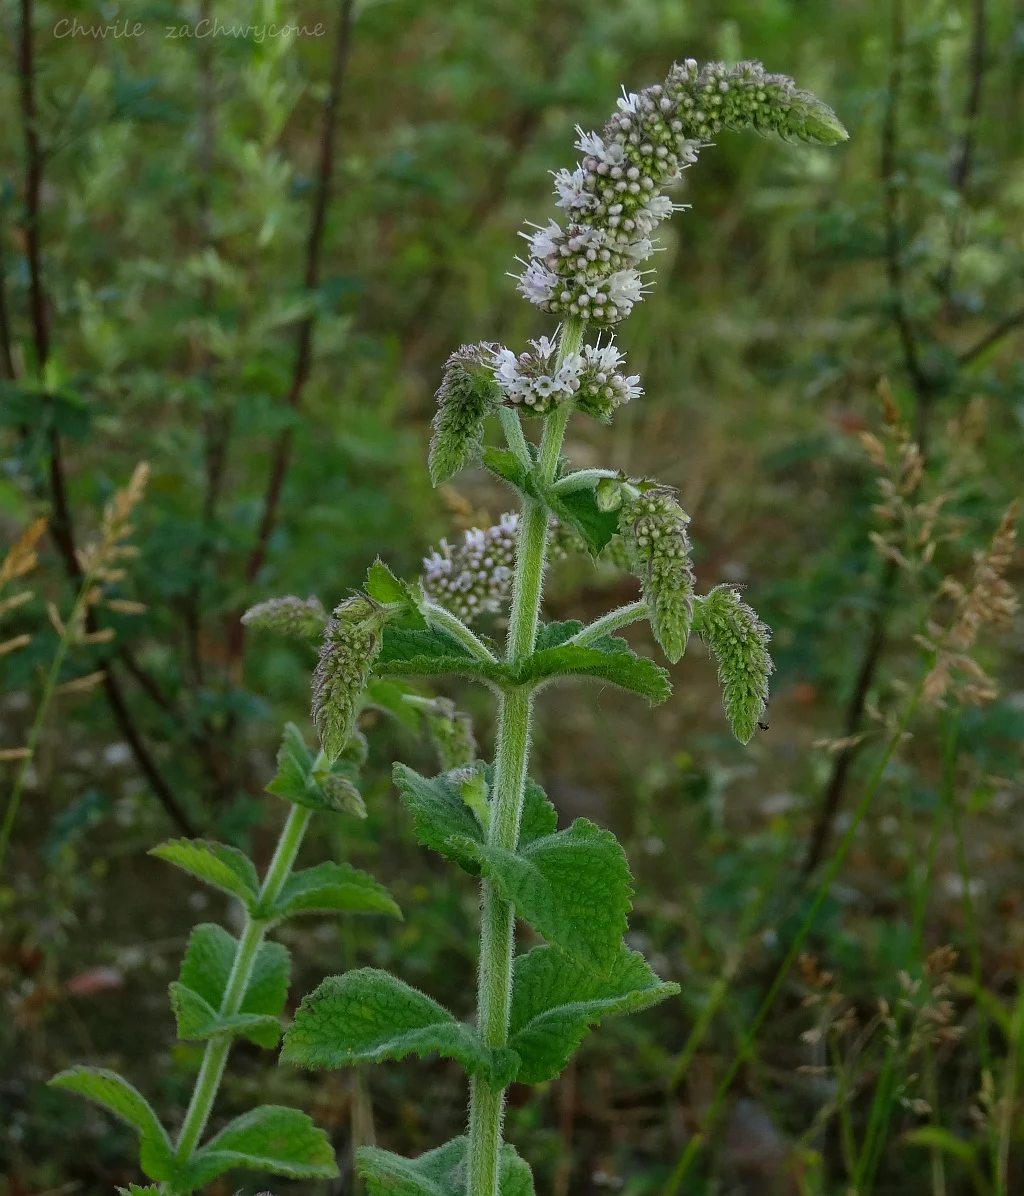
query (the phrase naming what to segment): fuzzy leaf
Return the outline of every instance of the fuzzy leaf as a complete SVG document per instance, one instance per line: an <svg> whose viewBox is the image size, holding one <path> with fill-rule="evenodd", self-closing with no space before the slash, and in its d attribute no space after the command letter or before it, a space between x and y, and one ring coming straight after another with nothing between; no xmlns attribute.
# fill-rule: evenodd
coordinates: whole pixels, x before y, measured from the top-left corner
<svg viewBox="0 0 1024 1196"><path fill-rule="evenodd" d="M402 763L395 763L392 774L403 804L412 813L414 832L419 842L457 864L472 875L479 875L480 867L477 858L465 849L465 840L484 841L479 823L456 789L442 775L427 779Z"/></svg>
<svg viewBox="0 0 1024 1196"><path fill-rule="evenodd" d="M240 898L247 908L252 908L257 900L260 884L255 866L249 858L236 848L215 842L182 838L167 841L151 849L148 853L169 862L185 871L233 896Z"/></svg>
<svg viewBox="0 0 1024 1196"><path fill-rule="evenodd" d="M598 556L618 531L618 512L603 510L599 503L594 489L582 489L563 495L546 494L545 501L561 522L572 527L580 536L593 556Z"/></svg>
<svg viewBox="0 0 1024 1196"><path fill-rule="evenodd" d="M496 1088L504 1087L512 1079L519 1060L508 1048L490 1049L482 1044L474 1028L462 1023L431 998L386 972L375 969L360 969L327 979L302 1002L285 1037L280 1061L313 1069L334 1068L360 1063L434 1054L458 1060L470 1074L480 1074Z"/></svg>
<svg viewBox="0 0 1024 1196"><path fill-rule="evenodd" d="M169 989L172 1008L175 1015L178 1038L183 1041L204 1041L218 1034L225 1033L244 1038L266 1048L275 1047L281 1033L281 1025L277 1018L269 1015L241 1014L223 1016L200 995L180 982L172 982Z"/></svg>
<svg viewBox="0 0 1024 1196"><path fill-rule="evenodd" d="M171 1143L156 1114L146 1099L127 1081L115 1073L104 1069L77 1066L57 1074L49 1081L49 1085L65 1089L86 1097L103 1106L137 1131L140 1139L140 1166L147 1176L153 1180L162 1181L172 1178L174 1169Z"/></svg>
<svg viewBox="0 0 1024 1196"><path fill-rule="evenodd" d="M472 679L501 683L507 677L507 669L499 662L489 663L469 654L458 642L444 632L437 629L419 630L392 624L387 626L383 634L383 646L374 666L378 675L430 676L451 674L464 676Z"/></svg>
<svg viewBox="0 0 1024 1196"><path fill-rule="evenodd" d="M372 913L401 917L399 908L385 888L366 873L349 865L327 862L292 874L285 883L277 900L266 913L267 918L275 920L303 913Z"/></svg>
<svg viewBox="0 0 1024 1196"><path fill-rule="evenodd" d="M533 484L530 472L517 454L510 450L488 447L482 453L482 461L486 468L501 480L503 480L519 493L536 496L536 490Z"/></svg>
<svg viewBox="0 0 1024 1196"><path fill-rule="evenodd" d="M225 1172L237 1168L253 1169L291 1178L333 1178L339 1175L333 1149L325 1132L315 1126L307 1115L295 1109L278 1106L261 1106L232 1121L191 1158L186 1171L187 1186L192 1189L208 1183Z"/></svg>
<svg viewBox="0 0 1024 1196"><path fill-rule="evenodd" d="M551 680L561 677L586 677L605 681L640 695L653 705L665 701L671 692L667 671L649 659L638 656L621 637L605 636L585 646L552 641L559 635L570 636L583 625L571 622L549 625L540 631L535 652L524 659L518 668L509 672L513 681L522 684Z"/></svg>
<svg viewBox="0 0 1024 1196"><path fill-rule="evenodd" d="M405 611L389 611L388 619L401 618L407 626L425 628L427 624L420 611L423 600L423 593L419 583L411 584L400 579L378 557L368 571L365 588L366 593L377 602L385 605L404 604Z"/></svg>
<svg viewBox="0 0 1024 1196"><path fill-rule="evenodd" d="M471 844L465 840L467 849L474 852L504 899L511 902L520 916L536 928L550 942L583 965L607 975L614 966L631 902L631 878L623 850L613 835L583 818L575 820L569 828L522 845L517 853L489 844Z"/></svg>
<svg viewBox="0 0 1024 1196"><path fill-rule="evenodd" d="M455 785L445 774L427 779L401 763L393 766L393 778L403 803L413 816L414 831L420 843L456 863L472 876L480 875L479 858L466 841L483 844L485 838L479 822ZM557 813L538 784L528 777L520 829L520 847L553 832L557 825ZM493 765L478 762L473 766L481 771L489 791L493 783Z"/></svg>
<svg viewBox="0 0 1024 1196"><path fill-rule="evenodd" d="M464 1196L466 1188L465 1163L468 1146L467 1137L459 1137L415 1159L409 1159L375 1147L362 1147L357 1154L357 1171L367 1184L369 1196ZM499 1182L501 1196L535 1196L530 1168L509 1143L501 1146Z"/></svg>
<svg viewBox="0 0 1024 1196"><path fill-rule="evenodd" d="M277 754L278 771L266 787L267 791L293 804L298 804L310 809L349 813L362 818L366 816L365 806L353 780L355 766L345 758L350 744L357 753L361 745L351 732L343 750L332 765L322 756L315 756L307 745L301 731L295 724L287 723L284 729L281 746Z"/></svg>
<svg viewBox="0 0 1024 1196"><path fill-rule="evenodd" d="M612 970L605 978L573 962L554 947L540 946L516 958L509 1044L523 1060L516 1080L523 1083L539 1083L557 1077L589 1028L610 1014L635 1012L679 992L679 985L660 982L641 955L620 944Z"/></svg>
<svg viewBox="0 0 1024 1196"><path fill-rule="evenodd" d="M236 939L219 924L204 923L196 926L191 933L179 977L180 984L199 996L214 1010L220 1010L238 944ZM258 951L249 985L239 1013L277 1018L284 1008L290 979L290 961L287 949L279 943L263 942Z"/></svg>

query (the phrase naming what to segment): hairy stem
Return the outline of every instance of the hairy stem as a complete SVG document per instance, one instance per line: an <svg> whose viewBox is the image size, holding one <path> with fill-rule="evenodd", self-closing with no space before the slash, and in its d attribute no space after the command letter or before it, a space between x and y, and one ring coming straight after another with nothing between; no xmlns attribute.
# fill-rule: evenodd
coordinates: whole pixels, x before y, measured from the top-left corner
<svg viewBox="0 0 1024 1196"><path fill-rule="evenodd" d="M219 1034L208 1041L201 1067L175 1149L175 1157L179 1163L186 1163L191 1156L208 1121L221 1081L232 1040L231 1034ZM260 891L260 905L266 907L278 897L291 871L312 813L305 807L293 806L283 828L272 860ZM250 918L248 914L219 1011L221 1016L231 1016L239 1012L251 979L257 956L267 928L267 921Z"/></svg>
<svg viewBox="0 0 1024 1196"><path fill-rule="evenodd" d="M513 852L517 846L528 763L532 701L530 691L518 688L503 695L499 709L497 744L489 837L490 842ZM482 911L478 985L478 1029L486 1046L499 1047L507 1044L514 951L514 913L511 905L500 898L487 878L482 883ZM533 652L539 618L547 542L547 511L533 500L524 503L517 550L507 648L509 661L517 662ZM495 1091L478 1075L471 1080L467 1196L498 1196L504 1091ZM546 419L538 463L542 483L553 479L571 407L565 403ZM579 347L583 333L582 321L568 321L562 331L558 364Z"/></svg>
<svg viewBox="0 0 1024 1196"><path fill-rule="evenodd" d="M485 662L496 663L496 658L483 641L476 636L459 618L444 608L434 603L426 602L422 610L428 623L436 629L444 631L455 639L475 657Z"/></svg>
<svg viewBox="0 0 1024 1196"><path fill-rule="evenodd" d="M639 600L612 610L568 639L567 643L580 646L584 646L611 633L619 628L641 620L647 616L648 610L646 602Z"/></svg>
<svg viewBox="0 0 1024 1196"><path fill-rule="evenodd" d="M593 489L598 482L605 479L617 479L621 477L620 471L611 469L599 468L593 468L573 472L561 478L551 486L551 493L558 495L563 495L585 489Z"/></svg>

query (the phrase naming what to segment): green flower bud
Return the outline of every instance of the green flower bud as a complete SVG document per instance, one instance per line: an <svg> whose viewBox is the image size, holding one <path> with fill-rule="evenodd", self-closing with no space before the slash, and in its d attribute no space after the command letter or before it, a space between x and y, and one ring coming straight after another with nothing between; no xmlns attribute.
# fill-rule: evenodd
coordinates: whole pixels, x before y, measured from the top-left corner
<svg viewBox="0 0 1024 1196"><path fill-rule="evenodd" d="M450 699L436 698L424 712L429 735L437 753L441 770L447 771L464 767L476 759L477 748L470 716L458 710Z"/></svg>
<svg viewBox="0 0 1024 1196"><path fill-rule="evenodd" d="M370 598L359 593L336 608L326 628L317 666L313 678L312 716L326 757L332 762L341 756L354 729L360 699L381 646L383 609Z"/></svg>
<svg viewBox="0 0 1024 1196"><path fill-rule="evenodd" d="M764 713L768 697L768 679L774 669L767 647L771 632L731 585L719 585L706 596L697 599L694 624L702 639L708 644L718 663L725 709L734 733L741 743L748 743Z"/></svg>
<svg viewBox="0 0 1024 1196"><path fill-rule="evenodd" d="M630 569L641 581L649 619L655 637L670 661L677 662L685 650L693 615L693 597L694 577L690 560L690 545L687 529L689 519L667 488L656 488L623 503L619 516L619 529L626 547Z"/></svg>
<svg viewBox="0 0 1024 1196"><path fill-rule="evenodd" d="M496 411L504 396L493 374L494 345L480 344L462 347L448 359L440 388L437 393L438 410L432 423L433 434L430 442L428 463L432 481L435 486L449 479L480 455L483 445L484 418Z"/></svg>
<svg viewBox="0 0 1024 1196"><path fill-rule="evenodd" d="M273 631L297 638L316 639L322 634L328 618L327 613L319 599L313 595L304 601L294 596L288 596L259 603L246 611L241 620L247 627Z"/></svg>

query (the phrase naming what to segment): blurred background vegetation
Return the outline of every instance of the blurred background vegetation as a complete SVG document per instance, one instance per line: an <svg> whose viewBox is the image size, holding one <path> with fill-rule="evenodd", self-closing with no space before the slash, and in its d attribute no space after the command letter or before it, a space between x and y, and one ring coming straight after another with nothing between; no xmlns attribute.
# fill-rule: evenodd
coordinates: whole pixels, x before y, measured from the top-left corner
<svg viewBox="0 0 1024 1196"><path fill-rule="evenodd" d="M677 486L691 516L701 588L735 581L775 631L770 724L746 749L731 738L718 703L713 668L695 643L673 674L676 696L653 714L632 698L582 687L546 695L532 769L566 817L587 813L626 842L638 883L631 938L683 995L643 1016L606 1025L557 1083L513 1090L506 1132L537 1169L538 1192L1009 1195L1024 1190L1024 626L1007 618L974 642L975 623L994 620L999 587L973 586L986 562L1019 584L1005 527L1000 561L983 555L1021 481L1024 374L1024 6L1020 0L200 0L200 5L3 1L0 69L0 541L47 520L33 559L27 541L8 560L0 650L0 794L10 836L0 873L0 1194L106 1193L137 1177L127 1129L42 1084L56 1069L77 1060L112 1066L135 1078L172 1124L187 1100L201 1048L176 1046L165 992L191 924L226 915L214 901L144 853L168 833L200 829L265 857L283 813L263 792L284 718L306 722L312 653L252 634L243 638L238 616L272 595L344 597L377 553L413 577L428 546L487 516L497 518L508 498L481 473L430 490L424 455L440 366L457 344L550 330L516 294L508 272L523 221L551 213L549 170L573 161L574 126L600 127L620 89L661 79L672 59L756 57L828 100L852 133L836 151L727 135L686 175L681 199L693 205L666 227L655 289L619 340L647 394L619 412L612 430L572 425L567 449L576 463L611 465ZM428 768L423 746L385 719L368 728L372 746L367 823L322 827L313 851L363 864L390 886L407 914L401 927L370 920L289 931L296 958L293 1001L325 975L356 963L389 966L462 1013L472 1007L477 892L413 841L389 782L396 756ZM218 1115L250 1107L255 1094L308 1109L331 1131L352 1193L352 1146L372 1139L416 1154L460 1131L465 1092L454 1066L444 1062L392 1065L364 1076L279 1070L269 1054L240 1046ZM561 563L552 575L549 615L587 618L628 599L635 583L582 559ZM114 561L101 513L140 461L150 467L125 543L139 552ZM306 36L183 36L194 22L305 25ZM489 746L491 711L480 695L451 688Z"/></svg>

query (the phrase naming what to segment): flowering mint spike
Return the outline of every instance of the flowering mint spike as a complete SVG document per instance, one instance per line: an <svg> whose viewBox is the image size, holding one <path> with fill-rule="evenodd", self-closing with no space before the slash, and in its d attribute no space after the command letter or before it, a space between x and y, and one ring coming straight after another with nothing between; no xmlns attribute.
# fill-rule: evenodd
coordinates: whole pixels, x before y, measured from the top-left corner
<svg viewBox="0 0 1024 1196"><path fill-rule="evenodd" d="M424 559L423 588L428 599L450 611L467 623L483 613L496 613L509 597L514 563L519 517L514 512L501 515L499 523L486 529L472 528L464 533L462 544L454 548L442 539L440 549Z"/></svg>
<svg viewBox="0 0 1024 1196"><path fill-rule="evenodd" d="M380 650L384 617L381 606L366 596L358 593L338 606L326 627L318 664L313 677L312 717L328 760L333 761L341 755L354 728L359 698L366 684L374 661Z"/></svg>
<svg viewBox="0 0 1024 1196"><path fill-rule="evenodd" d="M435 486L449 479L478 456L483 446L483 427L485 418L497 410L502 395L493 373L493 360L496 346L483 343L476 345L464 345L448 359L440 388L437 393L438 410L432 423L433 434L430 442L428 462L432 482Z"/></svg>
<svg viewBox="0 0 1024 1196"><path fill-rule="evenodd" d="M311 596L304 601L292 595L264 601L249 608L242 617L242 623L249 627L273 631L301 639L316 639L321 635L329 617L318 597Z"/></svg>
<svg viewBox="0 0 1024 1196"><path fill-rule="evenodd" d="M774 668L767 646L771 632L749 605L743 603L737 590L728 584L715 587L709 594L697 600L694 624L702 639L709 645L719 665L719 681L722 686L724 706L734 733L741 743L748 743L764 712L768 697L768 679Z"/></svg>
<svg viewBox="0 0 1024 1196"><path fill-rule="evenodd" d="M496 349L494 356L495 376L507 402L526 414L546 416L559 402L573 401L578 409L607 423L615 408L643 393L638 375L628 377L619 370L624 358L613 343L583 346L580 351L567 353L558 361L558 339L543 337L530 342L532 349L517 355L507 348Z"/></svg>
<svg viewBox="0 0 1024 1196"><path fill-rule="evenodd" d="M684 653L693 617L693 595L694 577L690 560L690 545L687 529L689 518L666 487L649 490L624 503L619 512L619 526L627 551L631 569L641 581L651 626L657 640L670 661L677 662Z"/></svg>
<svg viewBox="0 0 1024 1196"><path fill-rule="evenodd" d="M555 176L557 203L567 214L566 228L554 221L526 236L531 254L519 279L519 291L542 310L587 320L598 325L612 325L625 318L644 294L645 284L638 266L653 253L652 232L679 207L661 192L679 180L681 170L696 161L699 149L722 130L754 129L761 134L828 145L846 140L847 132L830 108L786 76L768 74L759 62L742 62L731 68L715 62L700 68L693 59L674 64L664 82L624 96L600 135L581 131L577 146L584 156L575 170L560 169Z"/></svg>

